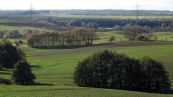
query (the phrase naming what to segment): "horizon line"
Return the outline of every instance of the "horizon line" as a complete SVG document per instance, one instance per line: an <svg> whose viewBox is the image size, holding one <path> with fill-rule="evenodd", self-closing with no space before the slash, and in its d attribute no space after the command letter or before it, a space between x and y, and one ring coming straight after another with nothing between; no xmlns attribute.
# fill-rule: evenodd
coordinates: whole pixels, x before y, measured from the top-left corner
<svg viewBox="0 0 173 97"><path fill-rule="evenodd" d="M136 9L33 9L31 10L39 11L43 11L56 10L77 10L75 11L80 10L84 10L82 11L88 10L92 10L90 11L95 10L99 10L97 11L101 10L99 11L104 10L116 10L129 11L133 11ZM0 11L26 11L31 9L0 9ZM171 11L169 12L173 11L173 10L167 10L153 9L149 10L151 9L141 9L138 11Z"/></svg>

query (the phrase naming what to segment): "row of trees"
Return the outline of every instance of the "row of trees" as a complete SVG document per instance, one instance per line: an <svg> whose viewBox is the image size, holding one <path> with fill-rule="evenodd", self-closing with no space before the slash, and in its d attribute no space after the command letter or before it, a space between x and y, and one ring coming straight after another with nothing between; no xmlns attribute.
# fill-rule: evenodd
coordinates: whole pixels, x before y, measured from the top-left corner
<svg viewBox="0 0 173 97"><path fill-rule="evenodd" d="M122 54L121 54L110 52L106 50L106 51L101 52L93 55L80 62L75 70L74 75L74 81L78 86L89 87L105 88L122 89L144 90L169 90L170 88L170 83L167 72L164 68L161 63L154 60L150 58L145 58L141 60L134 59Z"/></svg>
<svg viewBox="0 0 173 97"><path fill-rule="evenodd" d="M153 19L149 20L150 19L146 20L148 19L145 20L143 19L136 21L136 19L118 19L114 20L108 19L85 19L81 20L76 20L72 22L71 23L72 26L75 26L80 27L84 25L82 24L93 23L97 24L98 27L107 27L112 28L116 26L119 26L120 30L126 25L129 24L133 25L137 25L150 28L151 30L156 31L172 31L173 29L172 30L173 25L173 21L167 20L151 20Z"/></svg>
<svg viewBox="0 0 173 97"><path fill-rule="evenodd" d="M74 29L76 30L71 30L64 32L54 32L38 33L31 33L27 35L28 45L35 48L73 48L77 47L84 46L92 45L94 40L95 38L96 40L96 35L94 31L91 29Z"/></svg>

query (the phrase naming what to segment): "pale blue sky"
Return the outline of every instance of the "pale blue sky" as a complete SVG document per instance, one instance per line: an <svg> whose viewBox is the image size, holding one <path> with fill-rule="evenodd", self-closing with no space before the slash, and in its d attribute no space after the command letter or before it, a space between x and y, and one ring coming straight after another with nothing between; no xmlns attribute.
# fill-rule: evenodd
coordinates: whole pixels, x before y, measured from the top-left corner
<svg viewBox="0 0 173 97"><path fill-rule="evenodd" d="M21 9L29 9L30 7L31 1L32 1L33 7L35 9L127 9L131 10L135 9L137 4L139 4L139 9L150 10L173 10L173 0L6 0L0 0L0 9L12 9L16 10Z"/></svg>

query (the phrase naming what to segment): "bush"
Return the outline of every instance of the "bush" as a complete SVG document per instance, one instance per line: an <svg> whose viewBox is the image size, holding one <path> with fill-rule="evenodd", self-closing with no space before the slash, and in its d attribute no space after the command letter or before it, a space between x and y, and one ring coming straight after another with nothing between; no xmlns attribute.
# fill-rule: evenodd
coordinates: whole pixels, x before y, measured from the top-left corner
<svg viewBox="0 0 173 97"><path fill-rule="evenodd" d="M0 83L3 84L11 84L11 81L7 79L1 78L0 79Z"/></svg>
<svg viewBox="0 0 173 97"><path fill-rule="evenodd" d="M147 41L151 40L147 37L142 35L138 37L137 36L137 40L142 41Z"/></svg>
<svg viewBox="0 0 173 97"><path fill-rule="evenodd" d="M17 84L24 85L33 84L36 77L35 76L32 72L30 65L25 61L19 61L15 66L15 67L12 74L12 80Z"/></svg>
<svg viewBox="0 0 173 97"><path fill-rule="evenodd" d="M79 63L77 68L75 69L74 76L74 81L78 86L89 87L106 88L123 89L142 90L165 90L169 89L170 85L170 84L167 73L162 65L158 62L150 58L146 59L144 59L141 61L136 59L130 58L128 56L121 54L110 52L106 50L106 51L101 52L93 55L87 58L83 61Z"/></svg>
<svg viewBox="0 0 173 97"><path fill-rule="evenodd" d="M6 41L4 41L0 43L0 64L1 64L3 68L14 68L14 64L15 64L19 61L23 59L25 59L25 54L19 49L14 46L13 46L11 42L4 40Z"/></svg>

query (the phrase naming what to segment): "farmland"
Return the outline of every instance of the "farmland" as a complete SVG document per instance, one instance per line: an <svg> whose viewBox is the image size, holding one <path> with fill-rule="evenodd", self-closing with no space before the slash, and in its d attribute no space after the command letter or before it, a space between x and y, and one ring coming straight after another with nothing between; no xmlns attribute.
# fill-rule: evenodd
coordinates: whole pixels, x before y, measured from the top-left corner
<svg viewBox="0 0 173 97"><path fill-rule="evenodd" d="M158 60L163 62L166 69L170 72L170 77L172 85L173 83L173 71L172 73L173 65L172 67L173 62L172 60L173 46L172 44L169 44L165 45L154 45L138 46L122 47L114 46L110 48L104 47L94 47L84 48L65 50L67 49L58 50L54 49L50 50L39 49L35 49L24 46L23 45L22 50L26 53L28 60L32 65L34 73L36 74L37 78L36 82L40 83L40 85L32 86L3 85L2 84L0 89L1 93L0 96L3 97L23 97L21 96L30 97L34 96L37 97L82 97L116 97L129 97L151 97L155 96L160 97L170 97L173 95L171 94L162 94L154 93L138 92L132 91L118 90L106 89L84 88L75 86L73 82L73 71L76 66L77 63L88 56L94 53L95 52L106 49L110 49L109 50L127 54L131 57L139 58L139 59L145 56L150 56ZM10 72L11 71L7 70L0 74L6 78L10 78Z"/></svg>
<svg viewBox="0 0 173 97"><path fill-rule="evenodd" d="M69 29L77 29L88 28L90 27L83 27L82 24L83 22L85 26L96 24L96 27L94 28L97 38L93 40L93 45L79 48L72 49L68 49L60 48L62 49L48 48L50 49L42 48L43 49L36 48L32 48L27 44L27 40L25 37L19 38L4 38L10 40L13 44L17 41L21 40L25 42L21 45L19 47L26 55L27 60L31 65L33 72L37 76L36 84L23 86L14 84L8 85L0 84L0 97L155 97L172 97L173 93L173 54L173 43L172 16L138 16L139 21L136 20L137 16L96 15L85 15L61 14L53 13L49 14L42 13L32 17L27 16L5 17L0 18L0 31L9 31L18 30L21 34L25 35L28 30L32 30L34 32L60 32L67 31L67 33ZM79 62L91 55L99 51L102 51L106 49L115 52L126 54L133 58L140 59L147 56L151 57L163 63L164 66L169 73L169 77L171 82L171 91L162 93L163 92L141 91L135 91L125 90L97 88L81 87L75 86L73 78L73 73ZM147 41L142 41L136 40L130 41L123 33L123 27L129 23L135 26L137 22L143 26L147 29L151 30L151 33L140 34L148 37L150 35L151 40ZM11 75L12 69L2 69L0 72L0 77L8 79L11 79ZM109 39L113 36L116 39L110 42ZM120 28L122 30L115 30L115 26ZM47 37L48 40L53 38ZM0 40L4 40L3 37Z"/></svg>
<svg viewBox="0 0 173 97"><path fill-rule="evenodd" d="M90 15L77 15L63 14L41 14L44 16L49 16L58 18L71 19L121 19L119 20L124 19L136 19L136 17L134 16L114 16L110 15L106 16ZM156 20L165 19L163 20L168 20L173 18L172 16L139 16L139 19L145 19Z"/></svg>

